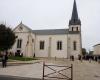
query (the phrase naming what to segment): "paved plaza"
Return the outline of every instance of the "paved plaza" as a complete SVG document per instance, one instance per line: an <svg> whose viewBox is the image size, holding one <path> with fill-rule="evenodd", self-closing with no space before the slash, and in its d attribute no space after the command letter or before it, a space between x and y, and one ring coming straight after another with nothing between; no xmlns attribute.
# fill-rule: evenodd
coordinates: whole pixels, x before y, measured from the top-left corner
<svg viewBox="0 0 100 80"><path fill-rule="evenodd" d="M48 64L63 65L71 66L69 65L73 64L73 73L74 77L73 75L74 80L100 80L100 63L94 62L93 60L90 64L89 61L85 61L81 62L77 60L73 61L75 62L64 59L57 59L56 61L54 60L43 59L41 60L39 61L41 62L34 63L33 61L33 64L27 64L13 65L13 62L12 64L8 63L8 66L6 68L2 68L0 65L0 75L9 76L14 76L30 78L35 78L42 79L43 66L43 62L42 61L45 61L47 65ZM47 73L51 72L51 70L47 70Z"/></svg>

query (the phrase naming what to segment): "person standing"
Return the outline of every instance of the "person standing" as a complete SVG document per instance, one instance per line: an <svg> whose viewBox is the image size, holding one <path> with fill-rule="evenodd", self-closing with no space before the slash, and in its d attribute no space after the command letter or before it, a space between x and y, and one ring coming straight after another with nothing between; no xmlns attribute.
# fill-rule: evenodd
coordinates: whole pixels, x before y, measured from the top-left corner
<svg viewBox="0 0 100 80"><path fill-rule="evenodd" d="M7 66L7 62L8 58L7 52L5 53L3 53L2 56L2 66L3 68Z"/></svg>

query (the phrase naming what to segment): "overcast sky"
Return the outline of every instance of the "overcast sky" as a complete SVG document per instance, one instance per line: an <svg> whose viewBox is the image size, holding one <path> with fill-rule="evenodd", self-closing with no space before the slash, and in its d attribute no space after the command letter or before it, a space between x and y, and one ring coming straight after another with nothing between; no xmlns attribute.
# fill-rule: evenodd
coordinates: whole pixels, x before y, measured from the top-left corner
<svg viewBox="0 0 100 80"><path fill-rule="evenodd" d="M6 24L12 28L15 28L21 21L26 25L33 29L33 30L42 29L63 29L68 28L69 19L71 18L72 11L73 5L73 1L75 0L0 0L0 23L2 23L6 22ZM94 45L100 43L100 10L100 0L76 0L77 4L78 12L80 20L81 18L82 26L82 39L83 47L87 48L87 50L91 50L93 46Z"/></svg>

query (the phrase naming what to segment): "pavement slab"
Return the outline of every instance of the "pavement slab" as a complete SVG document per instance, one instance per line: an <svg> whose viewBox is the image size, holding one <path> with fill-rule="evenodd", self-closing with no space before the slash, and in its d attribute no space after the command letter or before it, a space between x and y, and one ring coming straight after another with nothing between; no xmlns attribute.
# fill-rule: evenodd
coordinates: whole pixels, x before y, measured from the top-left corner
<svg viewBox="0 0 100 80"><path fill-rule="evenodd" d="M70 61L66 59L64 60L62 60L58 59L60 60L56 60L50 59L52 60L47 59L43 59L39 62L38 62L30 64L26 64L24 65L25 64L20 65L10 66L9 65L5 68L0 67L0 75L9 76L14 76L23 77L27 79L28 78L32 79L31 78L34 80L34 78L37 79L42 79L43 69L43 62L44 60L46 64L62 65L69 66L72 64L73 64L73 76L74 80L100 80L100 63L99 63L92 61L91 63L88 61L84 61L82 62L77 60L73 61ZM50 69L45 69L45 74L52 72ZM56 70L57 70L62 68L56 68ZM51 79L54 80L59 80L57 79ZM1 76L0 79L1 80Z"/></svg>

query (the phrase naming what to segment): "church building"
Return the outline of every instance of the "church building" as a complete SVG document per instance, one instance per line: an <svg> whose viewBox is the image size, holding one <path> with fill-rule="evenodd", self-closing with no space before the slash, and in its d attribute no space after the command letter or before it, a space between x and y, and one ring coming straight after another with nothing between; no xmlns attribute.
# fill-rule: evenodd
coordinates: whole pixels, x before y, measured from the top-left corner
<svg viewBox="0 0 100 80"><path fill-rule="evenodd" d="M18 52L23 53L23 56L29 57L33 57L35 55L37 57L48 57L49 59L49 57L53 58L51 57L64 58L68 58L73 55L76 59L82 52L82 48L81 31L81 22L78 16L76 1L74 0L73 8L72 13L71 19L69 20L68 29L67 28L65 29L55 29L39 30L33 30L31 29L27 26L22 23L22 22L13 30L16 36L16 41L11 50L15 53Z"/></svg>

